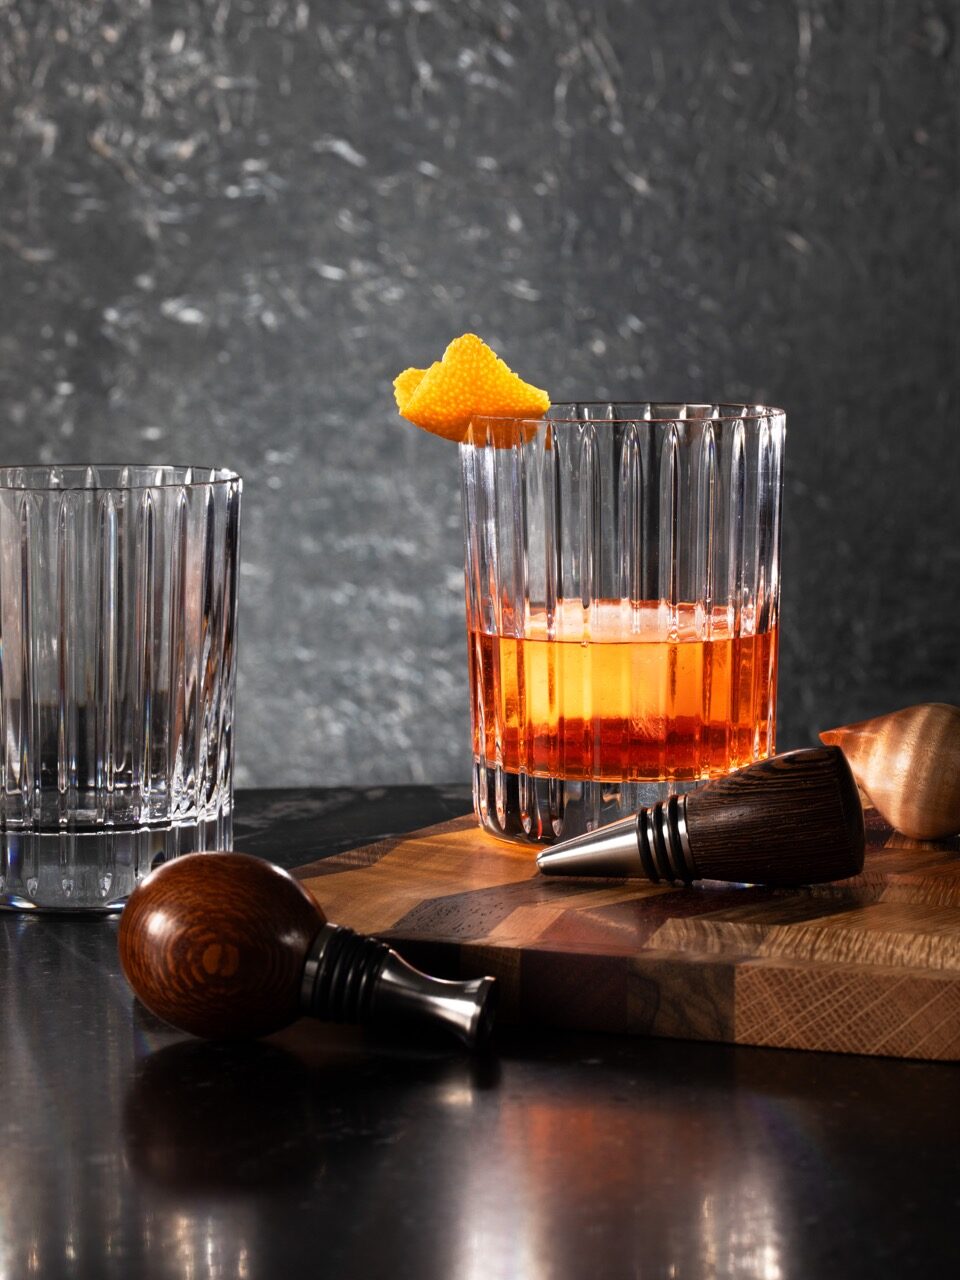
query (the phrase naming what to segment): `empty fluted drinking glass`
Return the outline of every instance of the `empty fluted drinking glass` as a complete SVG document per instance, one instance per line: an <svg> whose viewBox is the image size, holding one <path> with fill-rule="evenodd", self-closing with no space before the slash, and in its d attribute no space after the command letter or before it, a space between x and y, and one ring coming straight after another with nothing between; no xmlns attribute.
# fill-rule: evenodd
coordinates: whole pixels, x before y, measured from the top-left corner
<svg viewBox="0 0 960 1280"><path fill-rule="evenodd" d="M460 450L461 459L476 812L482 825L499 836L545 842L571 837L774 753L780 571L780 520L785 416L779 409L746 405L580 403L555 406L545 420L475 419Z"/></svg>
<svg viewBox="0 0 960 1280"><path fill-rule="evenodd" d="M161 466L0 467L0 905L19 909L116 910L152 865L182 852L231 847L236 620L241 479L231 471Z"/></svg>

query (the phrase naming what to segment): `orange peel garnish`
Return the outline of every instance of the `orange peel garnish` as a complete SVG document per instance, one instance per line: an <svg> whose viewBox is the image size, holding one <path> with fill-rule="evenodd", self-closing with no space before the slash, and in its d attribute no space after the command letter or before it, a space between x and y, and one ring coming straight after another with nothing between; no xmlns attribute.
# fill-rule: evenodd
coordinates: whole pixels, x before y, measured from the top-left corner
<svg viewBox="0 0 960 1280"><path fill-rule="evenodd" d="M477 417L512 419L540 419L551 406L546 392L523 381L477 335L468 333L451 341L441 359L425 370L407 368L394 381L394 393L401 416L425 430L458 442L466 438L472 420Z"/></svg>

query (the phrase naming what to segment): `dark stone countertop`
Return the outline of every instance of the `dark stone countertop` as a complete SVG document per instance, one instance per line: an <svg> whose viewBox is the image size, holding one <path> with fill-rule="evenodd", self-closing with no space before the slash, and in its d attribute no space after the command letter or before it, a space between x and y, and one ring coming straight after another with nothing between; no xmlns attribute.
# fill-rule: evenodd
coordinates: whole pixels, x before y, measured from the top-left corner
<svg viewBox="0 0 960 1280"><path fill-rule="evenodd" d="M357 1029L301 1023L268 1041L233 1047L192 1040L162 1024L136 1004L118 969L115 921L0 917L0 1059L5 1101L0 1126L0 1276L60 1277L410 1276L425 1280L608 1276L810 1278L943 1275L956 1258L957 1170L960 1130L954 1066L639 1039L532 1032L501 1032L497 1058L478 1062L438 1044L391 1040ZM242 792L238 799L237 846L293 865L388 832L444 819L469 808L464 788Z"/></svg>

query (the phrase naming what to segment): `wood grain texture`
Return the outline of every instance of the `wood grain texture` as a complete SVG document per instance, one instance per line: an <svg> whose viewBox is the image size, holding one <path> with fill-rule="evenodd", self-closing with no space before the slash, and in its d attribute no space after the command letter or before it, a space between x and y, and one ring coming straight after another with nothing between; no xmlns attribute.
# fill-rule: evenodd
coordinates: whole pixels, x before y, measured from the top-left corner
<svg viewBox="0 0 960 1280"><path fill-rule="evenodd" d="M801 890L706 884L682 890L640 881L560 880L537 875L534 852L497 841L467 817L302 868L295 873L335 922L384 937L413 963L447 976L497 975L501 980L501 1009L504 1019L562 1027L912 1058L960 1060L960 839L919 842L893 832L873 809L866 812L867 854L860 876Z"/></svg>
<svg viewBox="0 0 960 1280"><path fill-rule="evenodd" d="M864 825L857 784L841 749L827 746L782 754L711 781L686 797L686 816L692 855L698 877L786 886L845 878L861 872L864 854Z"/></svg>
<svg viewBox="0 0 960 1280"><path fill-rule="evenodd" d="M290 874L262 860L238 853L187 855L160 866L132 893L121 917L117 944L124 973L139 999L160 1018L192 1034L215 1038L255 1037L280 1029L300 1015L300 984L308 948L324 922L323 912Z"/></svg>
<svg viewBox="0 0 960 1280"><path fill-rule="evenodd" d="M897 830L913 838L936 839L960 833L960 707L942 703L924 703L819 734L823 742L843 750L858 783L881 815Z"/></svg>

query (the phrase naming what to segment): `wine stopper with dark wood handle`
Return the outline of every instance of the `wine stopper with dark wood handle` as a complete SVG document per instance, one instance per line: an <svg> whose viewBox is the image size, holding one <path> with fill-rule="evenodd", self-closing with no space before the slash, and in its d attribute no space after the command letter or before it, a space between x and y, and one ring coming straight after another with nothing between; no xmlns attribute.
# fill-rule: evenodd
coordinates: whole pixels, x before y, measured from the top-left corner
<svg viewBox="0 0 960 1280"><path fill-rule="evenodd" d="M631 817L555 846L537 856L539 869L546 874L605 877L632 876L688 884L701 879L791 887L845 878L859 873L863 867L865 839L863 813L856 782L842 751L833 746L794 751L765 760L708 783L696 791L660 802Z"/></svg>
<svg viewBox="0 0 960 1280"><path fill-rule="evenodd" d="M132 893L121 916L118 942L123 972L139 999L156 1015L180 1029L209 1038L243 1038L270 1035L304 1014L339 1022L416 1022L444 1025L471 1048L481 1047L491 1032L497 981L490 977L464 982L440 980L417 971L384 943L328 922L314 898L287 872L258 858L238 853L206 853L181 856L153 871Z"/></svg>

